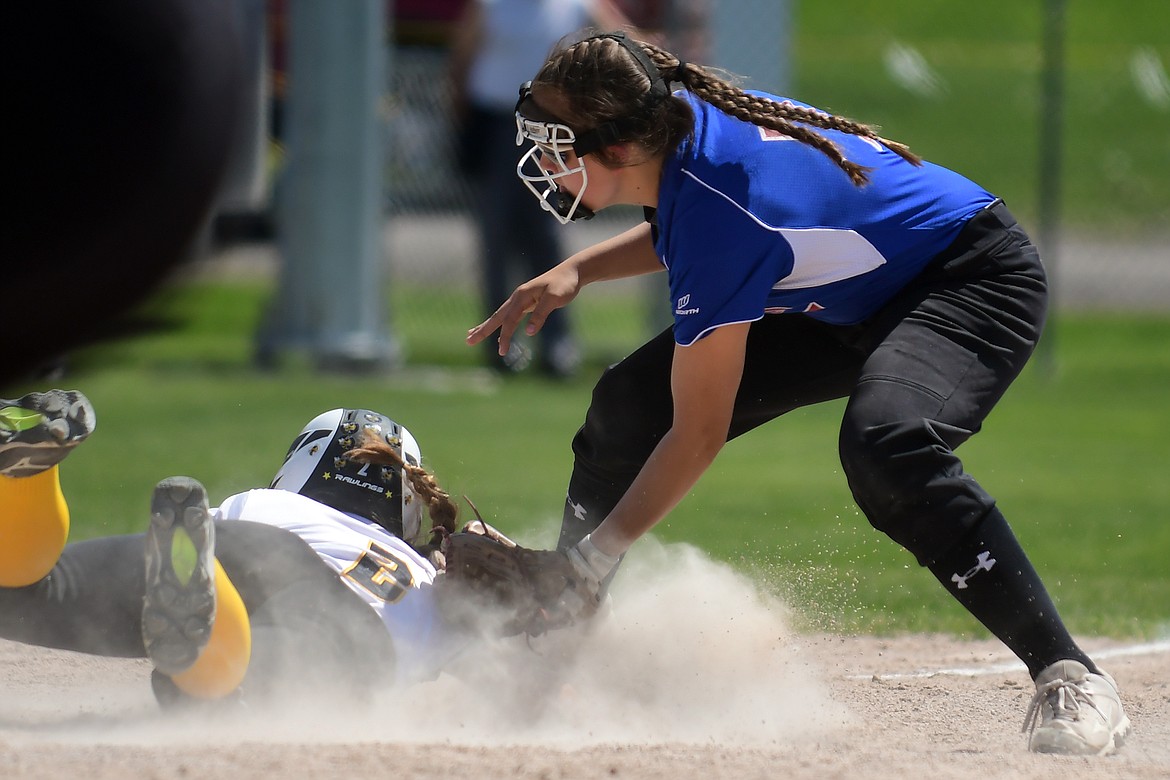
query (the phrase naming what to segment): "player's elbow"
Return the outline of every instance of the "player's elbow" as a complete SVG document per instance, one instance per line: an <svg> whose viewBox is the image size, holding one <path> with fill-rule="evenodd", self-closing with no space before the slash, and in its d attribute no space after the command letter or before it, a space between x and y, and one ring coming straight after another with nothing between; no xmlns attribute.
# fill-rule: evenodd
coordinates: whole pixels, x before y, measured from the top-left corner
<svg viewBox="0 0 1170 780"><path fill-rule="evenodd" d="M715 420L708 420L681 425L677 424L672 428L671 433L680 448L690 453L697 459L709 462L714 460L726 442L729 423Z"/></svg>

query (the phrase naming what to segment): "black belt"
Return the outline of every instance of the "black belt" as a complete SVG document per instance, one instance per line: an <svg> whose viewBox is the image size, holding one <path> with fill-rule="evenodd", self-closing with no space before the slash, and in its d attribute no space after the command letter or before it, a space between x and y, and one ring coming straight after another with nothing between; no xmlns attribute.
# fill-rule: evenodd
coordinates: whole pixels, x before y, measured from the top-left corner
<svg viewBox="0 0 1170 780"><path fill-rule="evenodd" d="M928 263L924 269L923 275L929 277L947 277L956 273L965 274L970 270L961 258L972 252L980 252L991 243L997 243L1000 239L989 236L989 232L998 235L1000 230L1014 229L1018 222L1002 200L998 198L975 213L965 224L951 244Z"/></svg>
<svg viewBox="0 0 1170 780"><path fill-rule="evenodd" d="M972 219L990 219L996 221L1001 226L1005 228L1011 227L1017 224L1017 221L1005 204L1002 198L997 198L978 212Z"/></svg>

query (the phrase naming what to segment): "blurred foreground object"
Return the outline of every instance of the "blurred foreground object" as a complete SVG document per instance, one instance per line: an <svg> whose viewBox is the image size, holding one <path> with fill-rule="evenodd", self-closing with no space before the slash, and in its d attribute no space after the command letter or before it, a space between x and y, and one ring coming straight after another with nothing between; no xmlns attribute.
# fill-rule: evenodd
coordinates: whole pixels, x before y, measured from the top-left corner
<svg viewBox="0 0 1170 780"><path fill-rule="evenodd" d="M188 255L208 217L228 161L240 100L238 75L240 60L232 0L70 0L48 4L20 4L9 9L3 45L8 143L7 184L13 196L0 249L8 289L0 310L0 330L4 335L4 358L0 365L0 385L17 381L71 349L119 333L118 317L147 296Z"/></svg>

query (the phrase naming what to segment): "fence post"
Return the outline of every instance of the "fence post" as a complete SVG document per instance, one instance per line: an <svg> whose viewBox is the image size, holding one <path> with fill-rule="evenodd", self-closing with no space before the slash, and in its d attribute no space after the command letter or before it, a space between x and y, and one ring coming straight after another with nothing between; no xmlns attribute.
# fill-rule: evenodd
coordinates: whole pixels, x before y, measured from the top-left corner
<svg viewBox="0 0 1170 780"><path fill-rule="evenodd" d="M1042 30L1042 67L1039 130L1038 213L1038 244L1043 256L1048 276L1049 302L1050 317L1046 331L1037 348L1037 358L1042 368L1051 374L1055 369L1056 282L1058 273L1060 226L1061 180L1063 145L1063 111L1064 49L1066 0L1045 0Z"/></svg>
<svg viewBox="0 0 1170 780"><path fill-rule="evenodd" d="M288 26L287 166L277 191L278 244L282 261L277 294L258 336L257 357L262 364L273 364L283 350L306 351L319 367L363 370L396 365L400 350L388 327L382 236L382 217L385 140L380 107L386 85L388 19L385 0L348 0L338 3L315 0L290 0Z"/></svg>

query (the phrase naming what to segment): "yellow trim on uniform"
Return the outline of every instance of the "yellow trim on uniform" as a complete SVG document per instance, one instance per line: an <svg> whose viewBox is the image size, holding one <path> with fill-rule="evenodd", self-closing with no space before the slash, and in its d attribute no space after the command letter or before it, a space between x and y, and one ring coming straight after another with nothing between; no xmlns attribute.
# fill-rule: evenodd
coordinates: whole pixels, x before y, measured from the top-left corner
<svg viewBox="0 0 1170 780"><path fill-rule="evenodd" d="M209 641L191 668L171 677L178 689L193 697L203 699L216 699L225 697L238 688L245 676L251 656L251 638L249 617L242 599L217 559L215 566L216 613Z"/></svg>
<svg viewBox="0 0 1170 780"><path fill-rule="evenodd" d="M0 475L0 587L13 588L34 584L49 574L59 558L68 538L70 524L68 507L60 487L58 466L52 467L32 476L16 478Z"/></svg>

